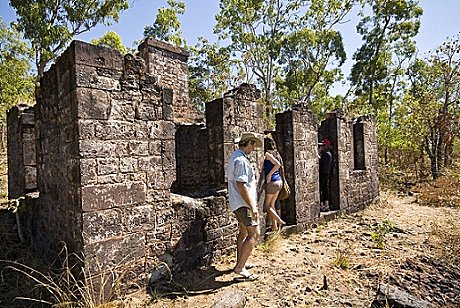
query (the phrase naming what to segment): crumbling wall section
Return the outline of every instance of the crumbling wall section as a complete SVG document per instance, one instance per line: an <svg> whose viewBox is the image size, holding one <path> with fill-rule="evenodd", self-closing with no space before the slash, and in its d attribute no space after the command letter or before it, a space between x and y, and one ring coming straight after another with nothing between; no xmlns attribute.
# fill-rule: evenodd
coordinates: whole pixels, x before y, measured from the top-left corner
<svg viewBox="0 0 460 308"><path fill-rule="evenodd" d="M168 44L157 40L153 38L148 38L138 47L140 55L147 64L147 72L157 77L160 86L165 88L172 89L173 93L174 122L179 123L184 122L189 123L193 123L198 121L204 117L192 103L189 97L188 74L188 66L187 62L189 54L185 49Z"/></svg>
<svg viewBox="0 0 460 308"><path fill-rule="evenodd" d="M378 154L375 117L370 116L360 116L346 123L352 140L347 144L349 148L348 153L348 159L345 163L349 172L349 176L343 179L346 188L347 196L346 194L348 209L350 211L355 211L360 210L374 201L378 198L379 194L378 163Z"/></svg>
<svg viewBox="0 0 460 308"><path fill-rule="evenodd" d="M25 196L26 194L37 190L36 167L36 161L35 140L36 142L35 130L34 107L26 105L19 105L10 109L7 114L8 166L8 195L9 199L14 199Z"/></svg>
<svg viewBox="0 0 460 308"><path fill-rule="evenodd" d="M198 265L205 265L222 255L234 250L233 240L237 225L228 209L225 192L200 199L193 199L182 196L171 198L171 187L176 178L176 125L174 121L174 91L161 86L157 77L149 73L144 59L130 55L124 57L117 51L80 42L75 40L41 80L42 89L37 102L37 115L38 183L40 194L37 207L34 246L51 260L66 243L69 252L83 256L84 268L93 275L106 273L123 275L128 288L134 284L143 285L148 275L155 271L160 261L174 271L180 271ZM185 133L177 140L182 150L195 140L195 144L183 154L207 170L207 132L197 124L179 130ZM202 150L203 159L198 160L194 146ZM189 132L196 134L196 138L185 141ZM193 169L200 177L206 173ZM205 175L203 182L197 185L203 185L208 181ZM188 178L184 183L191 183L193 179Z"/></svg>
<svg viewBox="0 0 460 308"><path fill-rule="evenodd" d="M226 188L225 169L229 158L238 145L233 141L244 132L255 132L263 141L263 114L262 105L257 102L260 97L260 91L254 85L246 84L242 85L224 94L224 97L213 101L206 104L206 121L208 136L208 167L210 172L209 176L214 186ZM260 174L264 156L263 148L257 148L251 155L253 166L256 171L256 174Z"/></svg>
<svg viewBox="0 0 460 308"><path fill-rule="evenodd" d="M292 193L286 203L287 224L296 224L299 230L304 230L316 221L319 216L319 195L318 172L317 135L317 130L316 117L310 110L303 106L297 106L288 111L276 115L276 127L279 150L284 161L286 178L290 186Z"/></svg>

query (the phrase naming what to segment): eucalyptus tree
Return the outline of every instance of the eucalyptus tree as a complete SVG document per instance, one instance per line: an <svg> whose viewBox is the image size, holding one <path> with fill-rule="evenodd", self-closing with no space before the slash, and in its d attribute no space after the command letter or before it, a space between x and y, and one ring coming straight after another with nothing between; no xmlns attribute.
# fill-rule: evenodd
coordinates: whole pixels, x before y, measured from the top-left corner
<svg viewBox="0 0 460 308"><path fill-rule="evenodd" d="M236 60L231 58L231 53L229 49L221 46L217 43L211 43L206 39L201 37L196 45L190 47L189 74L189 85L190 97L192 101L200 110L204 111L204 104L218 97L222 97L225 92L236 86L242 81L241 76L244 76L243 69Z"/></svg>
<svg viewBox="0 0 460 308"><path fill-rule="evenodd" d="M352 70L350 79L357 95L366 95L370 106L376 111L379 107L378 105L379 101L374 100L374 89L385 82L388 76L395 50L399 47L410 44L413 37L418 33L420 25L420 18L423 12L417 0L371 0L364 2L364 5L360 13L361 19L357 26L358 33L362 36L363 44L353 55L354 64Z"/></svg>
<svg viewBox="0 0 460 308"><path fill-rule="evenodd" d="M100 38L91 40L91 43L98 46L102 46L107 47L118 50L119 51L124 55L128 52L125 46L123 45L122 40L118 33L114 31L108 31L101 37Z"/></svg>
<svg viewBox="0 0 460 308"><path fill-rule="evenodd" d="M32 54L30 49L25 42L21 39L16 31L7 26L0 16L0 122L5 122L6 116L6 111L13 106L22 102L29 102L33 99L34 79L30 71L30 58Z"/></svg>
<svg viewBox="0 0 460 308"><path fill-rule="evenodd" d="M300 101L308 103L317 113L334 107L339 102L330 98L328 93L331 86L341 78L341 72L340 68L346 59L346 55L341 34L335 27L344 21L347 16L358 2L354 0L312 0L304 6L305 12L291 22L291 32L286 33L282 44L280 62L283 68L283 78L277 80L277 87L282 100L286 100L288 106Z"/></svg>
<svg viewBox="0 0 460 308"><path fill-rule="evenodd" d="M180 47L186 46L186 42L183 36L181 29L181 24L178 15L182 15L185 13L186 9L185 3L182 1L171 0L167 0L169 7L163 7L158 10L154 23L150 26L146 26L144 29L144 38L153 37L160 40L173 44Z"/></svg>
<svg viewBox="0 0 460 308"><path fill-rule="evenodd" d="M445 167L450 165L455 140L460 137L459 125L460 115L460 34L456 37L448 40L439 47L425 60L418 59L412 66L410 71L411 83L411 95L421 107L419 108L422 115L422 120L425 125L425 132L423 140L423 147L430 159L432 176L436 179L442 172Z"/></svg>
<svg viewBox="0 0 460 308"><path fill-rule="evenodd" d="M272 112L271 99L275 84L274 79L281 72L278 63L282 46L286 33L291 32L291 23L300 13L301 8L308 1L302 0L293 0L289 1L277 0L255 0L251 1L241 0L220 0L220 11L216 17L217 22L214 31L222 41L229 41L229 48L234 56L247 68L246 81L250 82L254 79L261 86L266 119L270 119Z"/></svg>
<svg viewBox="0 0 460 308"><path fill-rule="evenodd" d="M274 109L279 110L300 102L304 102L310 105L314 102L322 102L312 107L318 112L325 108L322 104L336 105L337 101L330 98L328 94L330 86L339 79L341 75L340 67L344 62L346 57L340 32L336 30L335 26L342 22L358 0L256 0L252 1L234 0L221 0L220 4L221 12L216 16L217 24L214 30L223 42L230 42L228 46L234 57L240 61L246 69L246 81L255 81L262 89L266 118L269 122Z"/></svg>
<svg viewBox="0 0 460 308"><path fill-rule="evenodd" d="M15 28L22 33L25 39L29 40L34 51L37 71L38 79L42 76L48 64L56 58L67 46L74 36L88 31L99 24L109 25L114 21L118 21L120 12L128 8L128 0L81 0L77 1L69 0L10 0L10 6L16 10L17 20L14 24Z"/></svg>

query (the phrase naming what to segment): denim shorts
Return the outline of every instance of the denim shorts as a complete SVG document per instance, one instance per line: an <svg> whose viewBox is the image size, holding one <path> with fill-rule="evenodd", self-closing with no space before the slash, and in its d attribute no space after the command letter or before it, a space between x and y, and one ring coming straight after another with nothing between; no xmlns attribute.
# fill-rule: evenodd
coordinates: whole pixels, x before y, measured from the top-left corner
<svg viewBox="0 0 460 308"><path fill-rule="evenodd" d="M258 223L257 219L253 219L252 215L252 211L247 207L243 206L234 211L234 213L240 225L242 225L246 227L256 226L259 224Z"/></svg>

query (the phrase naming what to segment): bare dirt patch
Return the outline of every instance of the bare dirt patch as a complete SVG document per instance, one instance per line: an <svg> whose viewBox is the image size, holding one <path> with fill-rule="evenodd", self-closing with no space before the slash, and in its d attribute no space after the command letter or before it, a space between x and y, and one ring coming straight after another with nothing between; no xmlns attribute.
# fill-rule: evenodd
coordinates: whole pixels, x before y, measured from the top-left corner
<svg viewBox="0 0 460 308"><path fill-rule="evenodd" d="M224 294L241 291L246 299L246 307L371 307L378 294L378 290L390 290L394 287L398 294L409 295L430 307L455 307L460 300L460 270L458 266L458 245L460 234L460 209L452 207L432 207L417 205L415 197L399 196L392 193L381 193L381 201L357 213L345 215L300 234L282 234L260 243L249 261L256 266L250 270L260 276L255 282L237 282L233 273L234 257L221 258L212 268L205 268L175 276L171 282L160 285L149 294L144 291L133 294L126 298L99 306L104 308L117 307L212 307ZM0 299L9 292L20 289L22 283L4 274L0 285ZM19 242L13 228L1 228L0 241L3 247L13 247L12 242ZM2 259L21 260L27 255L23 246L6 254L6 250L2 250ZM2 221L2 227L14 225L14 217L9 215L9 221ZM25 290L18 294L23 296L29 293ZM35 289L29 285L29 291Z"/></svg>
<svg viewBox="0 0 460 308"><path fill-rule="evenodd" d="M220 260L213 269L201 270L178 277L169 286L170 290L163 288L163 293L156 291L153 298L145 294L139 293L124 301L126 307L211 307L227 291L243 291L247 300L247 307L370 307L376 296L379 284L395 286L434 307L453 307L460 299L458 294L452 293L460 290L460 270L452 264L444 263L436 245L436 228L449 227L460 222L460 210L453 208L437 208L418 205L413 197L403 197L388 193L383 193L379 202L358 213L342 216L337 219L300 234L294 234L273 239L270 244L260 244L249 261L257 266L252 271L259 275L259 279L251 282L235 282L232 270L234 258L230 257ZM446 281L444 288L439 286L439 276L446 272L454 281L450 284Z"/></svg>

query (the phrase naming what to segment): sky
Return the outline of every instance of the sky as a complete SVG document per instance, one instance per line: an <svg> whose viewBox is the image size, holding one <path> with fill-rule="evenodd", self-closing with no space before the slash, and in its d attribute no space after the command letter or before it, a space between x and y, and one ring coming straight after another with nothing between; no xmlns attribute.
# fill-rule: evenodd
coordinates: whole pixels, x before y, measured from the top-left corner
<svg viewBox="0 0 460 308"><path fill-rule="evenodd" d="M460 32L460 0L420 0L420 5L424 11L421 21L421 27L419 33L415 38L419 51L419 56L424 56L429 50L433 50L444 42L447 37L453 37ZM129 0L131 8L121 13L119 22L108 27L101 25L94 28L89 32L79 35L76 39L88 42L92 39L102 37L109 29L117 32L121 37L126 47L134 47L133 42L142 39L145 26L152 24L159 7L167 6L166 0ZM212 33L216 22L214 16L219 12L219 0L184 0L186 7L186 13L179 17L182 24L182 30L188 45L194 45L200 36L206 37L210 41L216 41L217 37ZM350 21L340 26L348 59L343 68L347 76L352 65L351 59L353 54L361 45L360 37L356 32L355 27L357 23L357 17L352 17ZM9 5L9 0L0 0L0 12L3 19L8 23L15 19L15 12Z"/></svg>

